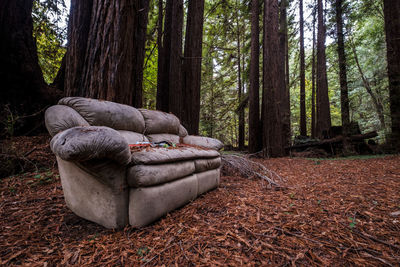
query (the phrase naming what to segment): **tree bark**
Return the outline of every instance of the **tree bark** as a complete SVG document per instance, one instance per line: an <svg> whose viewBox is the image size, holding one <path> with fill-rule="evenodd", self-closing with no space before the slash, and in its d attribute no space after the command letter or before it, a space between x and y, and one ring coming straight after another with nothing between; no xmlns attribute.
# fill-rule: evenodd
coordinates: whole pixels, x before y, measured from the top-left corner
<svg viewBox="0 0 400 267"><path fill-rule="evenodd" d="M397 0L384 0L384 14L385 26L387 49L388 72L389 84L390 109L392 124L392 136L391 140L393 145L397 151L400 151L400 15L400 2Z"/></svg>
<svg viewBox="0 0 400 267"><path fill-rule="evenodd" d="M168 106L167 95L164 95L168 92L164 92L162 89L161 81L162 81L165 70L162 68L164 68L164 64L163 60L164 58L163 35L163 17L164 19L163 10L163 0L158 0L158 17L157 38L158 60L157 81L156 104L156 109L159 110L163 110L167 111L168 110Z"/></svg>
<svg viewBox="0 0 400 267"><path fill-rule="evenodd" d="M286 64L288 50L287 49L288 42L287 25L287 0L281 0L280 4L279 31L279 47L280 57L278 61L279 63L279 81L280 101L281 104L280 107L282 119L282 134L281 132L283 147L286 147L290 145L291 141L290 104L290 93L288 85L287 74L290 71Z"/></svg>
<svg viewBox="0 0 400 267"><path fill-rule="evenodd" d="M280 108L279 89L279 55L278 22L279 7L277 0L264 0L264 15L263 26L264 30L263 43L263 102L262 109L263 115L262 119L263 123L263 146L264 156L278 157L284 155L284 147L282 141L282 126L279 106Z"/></svg>
<svg viewBox="0 0 400 267"><path fill-rule="evenodd" d="M312 107L311 114L311 137L314 138L316 137L316 96L315 71L315 44L316 38L315 34L316 16L316 4L315 6L314 4L313 13L313 26L312 53L312 104L311 109ZM314 3L315 4L315 0Z"/></svg>
<svg viewBox="0 0 400 267"><path fill-rule="evenodd" d="M261 148L259 142L260 138L259 125L260 121L259 98L259 57L260 53L259 42L259 17L260 13L259 6L259 0L252 0L251 5L251 49L250 70L250 74L249 81L250 85L249 92L249 147L248 149L250 153L254 153L260 151Z"/></svg>
<svg viewBox="0 0 400 267"><path fill-rule="evenodd" d="M240 29L240 23L239 25L240 16L239 11L238 11L237 12L237 26L236 24L237 30L237 53L238 81L238 101L239 107L242 100L242 78L241 59L242 54L241 56ZM244 138L245 140L244 133L245 129L244 120L244 108L239 108L238 113L239 120L238 127L238 146L240 150L244 150ZM238 10L239 10L239 6L237 4L237 10Z"/></svg>
<svg viewBox="0 0 400 267"><path fill-rule="evenodd" d="M108 100L131 105L141 106L141 88L143 68L145 34L147 26L147 19L148 5L147 1L137 0L133 2L126 0L119 1L115 0L104 0L80 1L72 0L71 5L69 32L69 44L67 56L65 90L67 96L82 96Z"/></svg>
<svg viewBox="0 0 400 267"><path fill-rule="evenodd" d="M347 63L346 59L344 38L343 29L343 20L342 16L343 10L342 6L343 4L343 0L336 0L336 21L338 44L338 54L339 68L341 95L341 114L343 130L344 134L348 134L350 122L349 107L348 87L347 82Z"/></svg>
<svg viewBox="0 0 400 267"><path fill-rule="evenodd" d="M326 61L325 46L326 32L324 20L323 7L322 0L318 0L318 27L317 50L317 112L316 131L317 137L322 138L328 134L331 126L331 122L330 107L328 91L328 84L326 68Z"/></svg>
<svg viewBox="0 0 400 267"><path fill-rule="evenodd" d="M84 61L87 49L88 39L89 35L93 4L93 0L84 1L72 0L71 2L69 19L68 30L68 46L67 51L64 57L66 62L65 70L64 91L66 96L83 96L86 94L86 90L83 86L82 76L84 67Z"/></svg>
<svg viewBox="0 0 400 267"><path fill-rule="evenodd" d="M181 119L182 86L182 64L181 60L182 56L182 37L183 15L183 0L167 0L166 8L166 12L164 24L163 49L163 66L158 70L163 72L160 75L160 92L157 92L157 108L166 112L171 112Z"/></svg>
<svg viewBox="0 0 400 267"><path fill-rule="evenodd" d="M306 115L306 108L305 97L306 99L305 90L305 62L304 41L304 29L303 8L303 0L300 0L299 6L300 24L300 135L303 136L307 136Z"/></svg>
<svg viewBox="0 0 400 267"><path fill-rule="evenodd" d="M143 89L143 77L145 53L146 34L147 30L148 19L149 5L150 1L146 0L138 0L138 5L135 11L136 15L134 25L135 23L134 52L133 75L133 82L134 86L131 105L137 108L142 107Z"/></svg>
<svg viewBox="0 0 400 267"><path fill-rule="evenodd" d="M37 50L35 41L32 36L33 24L31 14L32 10L33 0L22 0L20 1L0 1L0 75L1 84L0 95L0 121L6 123L10 111L15 118L36 113L39 115L25 120L14 121L12 125L14 129L13 134L23 134L27 131L36 126L37 122L42 121L43 113L37 113L38 111L43 109L46 105L55 103L61 93L46 85L38 61ZM1 122L0 127L0 135L4 134L3 130L5 126Z"/></svg>
<svg viewBox="0 0 400 267"><path fill-rule="evenodd" d="M182 72L183 83L182 90L182 115L181 117L182 123L186 128L189 134L195 135L199 134L200 97L201 79L202 46L203 28L204 4L204 0L189 0L187 18L185 40L185 45Z"/></svg>

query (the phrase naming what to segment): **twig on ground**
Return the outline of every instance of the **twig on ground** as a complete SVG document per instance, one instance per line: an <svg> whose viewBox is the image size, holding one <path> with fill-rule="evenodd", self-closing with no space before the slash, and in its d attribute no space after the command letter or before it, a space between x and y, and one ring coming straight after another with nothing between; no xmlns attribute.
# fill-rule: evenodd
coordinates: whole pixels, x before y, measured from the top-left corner
<svg viewBox="0 0 400 267"><path fill-rule="evenodd" d="M253 161L245 157L236 155L222 155L223 171L230 173L231 172L238 172L241 176L246 177L255 177L260 178L268 182L270 186L274 186L277 188L286 188L278 182L286 182L286 179L280 176L276 173L268 169L260 163Z"/></svg>
<svg viewBox="0 0 400 267"><path fill-rule="evenodd" d="M395 245L379 239L373 236L363 232L356 230L354 232L362 237L366 238L364 239L369 239L382 244L395 248L400 250L400 246Z"/></svg>

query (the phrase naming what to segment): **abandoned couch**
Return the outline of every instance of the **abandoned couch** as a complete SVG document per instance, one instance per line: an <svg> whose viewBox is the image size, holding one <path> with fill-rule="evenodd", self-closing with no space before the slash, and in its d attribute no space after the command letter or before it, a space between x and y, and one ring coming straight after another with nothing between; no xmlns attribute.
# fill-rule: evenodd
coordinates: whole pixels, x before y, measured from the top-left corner
<svg viewBox="0 0 400 267"><path fill-rule="evenodd" d="M128 224L137 227L145 226L171 211L187 203L203 193L219 186L221 157L218 151L223 145L220 141L210 138L189 135L176 116L164 112L134 108L130 106L106 101L77 97L67 97L60 100L58 104L47 109L45 115L46 126L52 137L50 146L57 159L65 200L69 208L79 216L109 228L121 228ZM175 148L146 148L132 153L129 144L147 141L152 142L167 141L181 145Z"/></svg>

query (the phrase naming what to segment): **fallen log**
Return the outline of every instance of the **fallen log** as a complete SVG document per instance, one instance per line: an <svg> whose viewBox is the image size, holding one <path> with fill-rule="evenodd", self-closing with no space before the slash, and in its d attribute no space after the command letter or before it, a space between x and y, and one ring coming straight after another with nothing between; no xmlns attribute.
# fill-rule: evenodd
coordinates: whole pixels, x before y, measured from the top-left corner
<svg viewBox="0 0 400 267"><path fill-rule="evenodd" d="M347 137L341 136L333 137L335 138L326 139L319 141L315 141L307 143L286 147L286 149L293 150L291 149L305 148L333 144L337 143L341 143L345 141L350 142L350 143L356 141L361 141L365 139L373 138L377 136L377 131L373 131L363 134L352 135Z"/></svg>

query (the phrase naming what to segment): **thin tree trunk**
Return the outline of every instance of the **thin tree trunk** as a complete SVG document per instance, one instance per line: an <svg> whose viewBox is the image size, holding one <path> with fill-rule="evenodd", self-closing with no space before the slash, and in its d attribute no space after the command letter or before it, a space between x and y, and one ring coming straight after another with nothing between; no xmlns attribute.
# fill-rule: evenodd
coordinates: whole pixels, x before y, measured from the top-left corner
<svg viewBox="0 0 400 267"><path fill-rule="evenodd" d="M163 58L164 60L164 49L162 41L163 37L163 0L158 0L158 16L157 37L158 59L157 81L156 104L156 109L159 110L163 110L167 111L168 109L168 103L166 100L165 92L162 89L161 83L165 70L163 69L164 67Z"/></svg>
<svg viewBox="0 0 400 267"><path fill-rule="evenodd" d="M286 63L287 41L288 37L287 30L287 0L281 0L280 5L279 28L279 60L278 58L279 66L279 83L280 101L279 99L280 105L279 109L281 114L282 132L281 134L282 138L282 143L283 147L289 147L290 145L291 134L290 123L290 95L286 77L287 77L286 73L290 70L286 68Z"/></svg>
<svg viewBox="0 0 400 267"><path fill-rule="evenodd" d="M238 77L238 102L239 106L242 100L242 82L241 75L242 77L241 64L241 53L240 32L240 26L239 22L240 18L239 12L237 12L237 55ZM240 150L244 150L244 111L241 107L238 111L239 120L238 127L238 145ZM238 5L238 1L237 4L237 9L239 9Z"/></svg>
<svg viewBox="0 0 400 267"><path fill-rule="evenodd" d="M181 118L182 89L182 39L183 17L183 0L174 0L172 12L172 24L171 31L168 33L171 35L170 42L171 40L170 52L169 79L168 84L169 88L169 112L173 113L179 118Z"/></svg>
<svg viewBox="0 0 400 267"><path fill-rule="evenodd" d="M329 137L329 132L331 125L330 105L329 101L328 88L328 84L326 68L326 60L325 47L326 31L325 27L322 0L318 0L318 27L317 50L317 113L316 130L317 136L321 138L325 138Z"/></svg>
<svg viewBox="0 0 400 267"><path fill-rule="evenodd" d="M150 1L146 0L138 0L138 5L135 11L136 15L135 20L135 35L134 50L133 77L134 81L133 82L134 86L132 94L132 101L131 105L137 108L142 107L143 89L143 73L145 54L145 48L148 19L149 5Z"/></svg>
<svg viewBox="0 0 400 267"><path fill-rule="evenodd" d="M350 117L349 114L349 99L348 95L347 74L347 63L346 59L344 38L343 29L343 20L342 16L343 10L342 11L343 0L336 0L336 21L338 41L338 48L339 70L340 77L341 99L341 116L342 120L343 132L345 135L349 134Z"/></svg>
<svg viewBox="0 0 400 267"><path fill-rule="evenodd" d="M303 0L300 0L300 9L299 7L300 17L300 135L305 136L307 136L306 115L306 106L305 99L306 101L305 88L305 62L304 41L304 29L303 8Z"/></svg>
<svg viewBox="0 0 400 267"><path fill-rule="evenodd" d="M182 101L182 123L186 128L190 134L198 135L199 131L200 98L201 76L202 48L203 27L204 5L204 0L189 0L187 18L185 42L185 46L182 72L183 70L183 86L182 90L183 94Z"/></svg>
<svg viewBox="0 0 400 267"><path fill-rule="evenodd" d="M312 50L312 96L311 125L311 137L314 138L316 137L316 102L315 104L316 99L316 95L315 76L315 48L315 44L316 38L315 34L316 16L316 5L314 5L313 14L313 29Z"/></svg>
<svg viewBox="0 0 400 267"><path fill-rule="evenodd" d="M260 149L259 139L260 139L259 125L260 121L259 100L259 57L260 53L259 42L259 12L260 14L259 5L259 0L252 0L251 5L251 49L250 70L250 74L249 83L250 83L249 94L249 152L252 153L258 152Z"/></svg>
<svg viewBox="0 0 400 267"><path fill-rule="evenodd" d="M389 84L390 109L392 124L392 136L391 140L395 148L400 152L400 59L399 61L400 55L400 2L397 0L384 0L384 12L385 26L387 49L388 72Z"/></svg>
<svg viewBox="0 0 400 267"><path fill-rule="evenodd" d="M353 43L351 43L351 45L354 57L357 67L358 70L363 82L364 87L370 96L372 100L379 119L381 125L381 129L386 129L386 125L384 117L383 109L383 105L380 102L377 97L373 92L369 82L364 73L359 62L358 55L355 47Z"/></svg>

